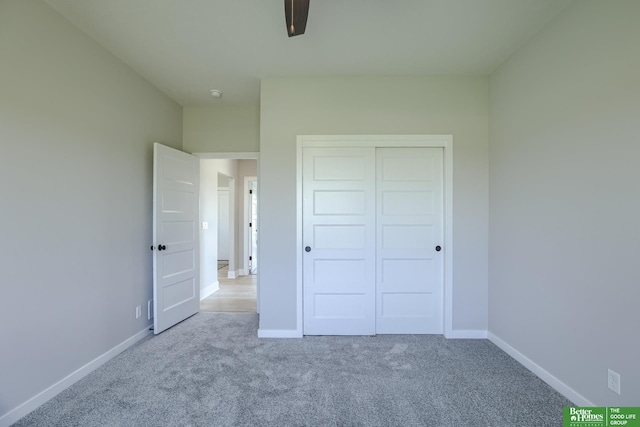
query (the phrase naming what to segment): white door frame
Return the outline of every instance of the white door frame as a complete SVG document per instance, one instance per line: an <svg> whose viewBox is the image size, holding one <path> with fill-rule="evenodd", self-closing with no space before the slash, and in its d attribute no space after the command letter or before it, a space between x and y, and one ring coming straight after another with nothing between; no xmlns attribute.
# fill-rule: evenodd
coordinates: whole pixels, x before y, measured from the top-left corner
<svg viewBox="0 0 640 427"><path fill-rule="evenodd" d="M250 183L257 180L257 176L244 176L244 185L243 189L244 193L244 238L244 259L241 268L245 276L251 274L250 268L250 264L247 257L251 255L252 238L249 224L251 220L250 216L251 212L251 198L247 196L250 190ZM252 224L254 228L257 228L257 224Z"/></svg>
<svg viewBox="0 0 640 427"><path fill-rule="evenodd" d="M444 337L453 337L453 222L453 135L298 135L296 149L297 162L296 173L296 258L297 322L296 335L303 337L303 286L302 255L303 239L302 235L303 217L302 203L303 197L302 190L302 156L304 147L423 147L444 148L444 236L443 249L444 265L444 304L443 308L444 326Z"/></svg>

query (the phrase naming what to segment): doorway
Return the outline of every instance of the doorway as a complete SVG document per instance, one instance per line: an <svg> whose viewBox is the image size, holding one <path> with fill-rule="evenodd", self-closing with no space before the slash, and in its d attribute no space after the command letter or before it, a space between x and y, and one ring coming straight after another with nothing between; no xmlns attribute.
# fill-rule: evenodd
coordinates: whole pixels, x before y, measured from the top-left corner
<svg viewBox="0 0 640 427"><path fill-rule="evenodd" d="M245 228L246 218L251 218L251 212L246 211L251 205L249 198L244 189L247 178L251 178L257 187L258 166L257 155L241 153L224 154L194 154L200 157L201 187L200 221L212 223L208 230L203 227L200 231L201 294L200 311L257 312L259 306L257 256L250 256L251 247L247 248L248 237ZM252 276L249 263L250 257L254 260L254 273ZM257 209L258 198L256 193L255 208Z"/></svg>

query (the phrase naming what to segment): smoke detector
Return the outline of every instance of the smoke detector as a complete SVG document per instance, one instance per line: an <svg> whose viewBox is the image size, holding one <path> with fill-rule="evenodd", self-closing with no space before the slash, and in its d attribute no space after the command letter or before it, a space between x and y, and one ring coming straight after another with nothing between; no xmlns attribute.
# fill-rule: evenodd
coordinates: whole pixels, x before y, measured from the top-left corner
<svg viewBox="0 0 640 427"><path fill-rule="evenodd" d="M213 89L209 91L212 97L215 98L221 98L222 96L222 92L221 90Z"/></svg>

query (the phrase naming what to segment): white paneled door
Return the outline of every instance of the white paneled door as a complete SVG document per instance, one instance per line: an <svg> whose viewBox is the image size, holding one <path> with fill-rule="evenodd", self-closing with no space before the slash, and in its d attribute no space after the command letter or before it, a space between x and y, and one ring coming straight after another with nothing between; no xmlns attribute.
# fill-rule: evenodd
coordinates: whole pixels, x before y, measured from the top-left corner
<svg viewBox="0 0 640 427"><path fill-rule="evenodd" d="M199 311L199 252L198 248L199 168L199 158L157 143L154 146L153 249L154 280L153 287L154 309L154 333L158 334Z"/></svg>
<svg viewBox="0 0 640 427"><path fill-rule="evenodd" d="M383 334L439 334L443 332L443 260L441 248L443 240L443 150L439 148L378 148L376 152L376 217L377 222L376 255L376 332Z"/></svg>
<svg viewBox="0 0 640 427"><path fill-rule="evenodd" d="M443 148L303 147L303 153L303 281L303 332L307 335L339 335L443 333Z"/></svg>
<svg viewBox="0 0 640 427"><path fill-rule="evenodd" d="M369 335L375 333L375 270L375 148L305 148L303 152L303 246L304 320L304 335Z"/></svg>

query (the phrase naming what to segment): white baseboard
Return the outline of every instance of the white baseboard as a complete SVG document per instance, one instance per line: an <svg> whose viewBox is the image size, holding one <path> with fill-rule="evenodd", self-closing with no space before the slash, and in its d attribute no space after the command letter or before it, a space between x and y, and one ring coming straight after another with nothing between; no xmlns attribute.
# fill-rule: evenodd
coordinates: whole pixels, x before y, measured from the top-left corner
<svg viewBox="0 0 640 427"><path fill-rule="evenodd" d="M243 268L238 270L238 274L241 276L245 276L248 275L248 270L245 268Z"/></svg>
<svg viewBox="0 0 640 427"><path fill-rule="evenodd" d="M258 337L261 338L302 338L303 336L302 331L298 330L274 330L258 329Z"/></svg>
<svg viewBox="0 0 640 427"><path fill-rule="evenodd" d="M301 338L303 335L301 330L272 330L258 329L258 338ZM447 339L487 339L487 330L454 330L445 336Z"/></svg>
<svg viewBox="0 0 640 427"><path fill-rule="evenodd" d="M237 278L239 274L238 275L238 270L231 271L231 269L228 273L228 278L231 279L235 279Z"/></svg>
<svg viewBox="0 0 640 427"><path fill-rule="evenodd" d="M34 396L8 412L0 416L0 427L7 427L14 423L34 410L107 362L125 350L152 333L147 325L145 329L112 348L51 386Z"/></svg>
<svg viewBox="0 0 640 427"><path fill-rule="evenodd" d="M219 290L219 281L215 281L215 282L209 285L200 291L200 299L201 301L211 295L218 290Z"/></svg>
<svg viewBox="0 0 640 427"><path fill-rule="evenodd" d="M487 339L487 330L452 330L448 332L445 332L444 336L448 339Z"/></svg>
<svg viewBox="0 0 640 427"><path fill-rule="evenodd" d="M497 346L533 373L558 392L571 401L574 405L579 406L592 407L596 405L577 392L540 366L503 340L492 333L488 331L488 339Z"/></svg>

